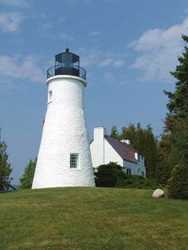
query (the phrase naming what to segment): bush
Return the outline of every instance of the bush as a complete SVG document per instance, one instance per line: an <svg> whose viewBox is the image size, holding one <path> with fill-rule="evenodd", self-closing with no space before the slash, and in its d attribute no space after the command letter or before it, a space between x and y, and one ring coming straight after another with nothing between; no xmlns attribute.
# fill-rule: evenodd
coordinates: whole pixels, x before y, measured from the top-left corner
<svg viewBox="0 0 188 250"><path fill-rule="evenodd" d="M97 173L95 173L95 176L96 186L101 187L113 187L120 186L124 185L125 176L126 176L124 172L123 171L121 166L115 163L111 162L111 163L104 165L99 166L98 169Z"/></svg>
<svg viewBox="0 0 188 250"><path fill-rule="evenodd" d="M179 163L179 164L175 166L173 170L172 169L171 177L168 182L167 188L168 192L168 197L172 198L183 199L188 199L188 167L183 164Z"/></svg>
<svg viewBox="0 0 188 250"><path fill-rule="evenodd" d="M151 179L146 178L142 176L134 175L126 175L125 178L124 183L124 187L133 188L150 188L155 189L157 186L156 181Z"/></svg>
<svg viewBox="0 0 188 250"><path fill-rule="evenodd" d="M101 187L119 187L138 188L156 188L157 186L156 182L153 180L148 179L142 176L132 175L126 175L121 166L115 163L111 162L111 163L104 165L102 165L98 167L98 171L95 175L96 186Z"/></svg>

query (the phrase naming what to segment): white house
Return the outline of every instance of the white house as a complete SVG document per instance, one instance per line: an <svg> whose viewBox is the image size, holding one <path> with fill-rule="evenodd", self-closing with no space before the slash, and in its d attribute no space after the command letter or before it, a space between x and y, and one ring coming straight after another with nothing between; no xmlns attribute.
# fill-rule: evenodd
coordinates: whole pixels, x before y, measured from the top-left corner
<svg viewBox="0 0 188 250"><path fill-rule="evenodd" d="M103 127L98 127L94 129L94 136L92 141L91 142L90 147L92 159L93 166L95 170L96 171L97 171L97 167L103 164L107 164L111 162L115 162L120 165L127 174L132 175L136 175L145 176L146 172L144 162L144 157L137 152L130 144L130 140L124 140L120 141L110 136L106 135L105 130Z"/></svg>

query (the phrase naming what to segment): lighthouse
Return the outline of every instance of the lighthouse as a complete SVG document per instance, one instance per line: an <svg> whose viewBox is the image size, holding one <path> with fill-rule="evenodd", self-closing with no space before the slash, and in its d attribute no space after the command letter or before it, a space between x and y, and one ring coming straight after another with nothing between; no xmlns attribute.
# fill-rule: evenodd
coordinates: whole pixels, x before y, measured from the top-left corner
<svg viewBox="0 0 188 250"><path fill-rule="evenodd" d="M43 128L41 140L34 177L32 187L33 189L42 188L60 187L83 186L94 186L94 178L87 130L86 126L84 104L84 90L87 85L86 78L86 71L80 65L80 57L67 49L62 53L55 55L55 65L47 70L47 83L48 91L47 110Z"/></svg>

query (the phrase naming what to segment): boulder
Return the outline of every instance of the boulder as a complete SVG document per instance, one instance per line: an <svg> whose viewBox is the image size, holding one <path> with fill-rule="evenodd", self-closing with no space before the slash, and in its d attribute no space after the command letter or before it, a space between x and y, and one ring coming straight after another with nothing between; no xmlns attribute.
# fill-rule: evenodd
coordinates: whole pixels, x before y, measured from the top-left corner
<svg viewBox="0 0 188 250"><path fill-rule="evenodd" d="M159 198L164 197L165 193L162 189L157 189L153 192L152 197L155 198Z"/></svg>

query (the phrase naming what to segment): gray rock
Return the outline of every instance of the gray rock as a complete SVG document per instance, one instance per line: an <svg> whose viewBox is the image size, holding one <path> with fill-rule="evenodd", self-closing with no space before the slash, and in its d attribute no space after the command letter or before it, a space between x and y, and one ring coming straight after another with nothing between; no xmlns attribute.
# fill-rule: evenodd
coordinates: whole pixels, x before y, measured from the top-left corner
<svg viewBox="0 0 188 250"><path fill-rule="evenodd" d="M155 198L159 198L164 197L165 193L162 189L157 189L153 192L152 197Z"/></svg>

